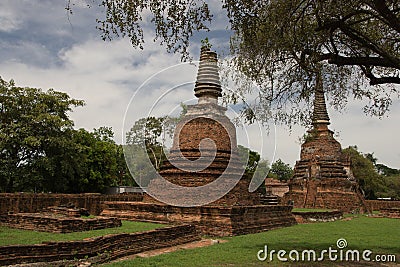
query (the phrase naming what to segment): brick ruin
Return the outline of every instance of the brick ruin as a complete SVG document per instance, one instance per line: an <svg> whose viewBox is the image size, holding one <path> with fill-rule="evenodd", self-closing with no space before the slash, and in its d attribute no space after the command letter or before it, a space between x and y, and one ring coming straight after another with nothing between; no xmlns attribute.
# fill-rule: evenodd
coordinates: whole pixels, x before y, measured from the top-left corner
<svg viewBox="0 0 400 267"><path fill-rule="evenodd" d="M384 208L380 210L380 214L378 216L389 218L395 218L400 219L400 208Z"/></svg>
<svg viewBox="0 0 400 267"><path fill-rule="evenodd" d="M219 106L218 101L222 91L219 76L217 62L217 54L206 47L202 47L196 84L194 90L199 103L189 106L186 115L178 124L175 130L173 143L170 153L169 160L165 161L159 174L165 179L153 179L147 189L150 195L145 195L143 202L104 202L106 208L102 215L121 217L125 219L174 223L193 223L200 229L203 234L225 236L252 233L283 226L288 226L296 223L290 212L292 207L261 205L259 193L250 193L248 190L250 178L246 176L238 157L235 127L225 114L226 108ZM227 184L233 180L239 181L230 191L210 203L206 202L210 195L221 193ZM207 190L198 190L196 194L187 194L185 189L190 188L200 189L211 184L215 185ZM168 182L178 186L174 188L168 187ZM192 203L206 203L200 205ZM162 202L157 200L167 200Z"/></svg>
<svg viewBox="0 0 400 267"><path fill-rule="evenodd" d="M318 222L330 222L342 219L343 217L343 212L338 210L335 210L331 211L297 211L292 212L295 217L296 221L300 224Z"/></svg>
<svg viewBox="0 0 400 267"><path fill-rule="evenodd" d="M22 266L30 266L34 263L44 263L38 266L57 266L61 267L70 266L87 266L96 265L123 257L128 256L147 251L179 245L200 240L201 239L196 229L193 225L181 225L168 227L137 233L132 233L112 234L75 241L44 242L40 244L26 245L22 245L0 246L0 266L6 266L20 264L25 264Z"/></svg>
<svg viewBox="0 0 400 267"><path fill-rule="evenodd" d="M48 194L44 193L0 193L0 215L11 213L37 213L51 206L67 206L68 204L72 204L77 207L84 208L92 215L99 215L103 209L102 204L103 201L142 201L143 195L139 193L135 193L112 195L104 195L97 193L73 194L60 194L52 193Z"/></svg>
<svg viewBox="0 0 400 267"><path fill-rule="evenodd" d="M308 131L305 142L301 146L300 160L296 162L294 169L294 174L289 183L289 192L285 194L282 200L287 203L292 202L296 208L312 208L337 209L346 212L367 212L368 208L350 168L350 159L342 153L342 149L340 143L333 137L333 133L328 127L330 121L326 107L325 98L321 79L317 78L314 103L314 108L312 120L312 129Z"/></svg>
<svg viewBox="0 0 400 267"><path fill-rule="evenodd" d="M122 225L120 218L108 217L81 217L90 215L87 210L83 208L67 207L57 207L51 206L39 213L14 213L10 212L9 214L0 215L0 225L19 229L57 233L66 233L86 231L119 227Z"/></svg>
<svg viewBox="0 0 400 267"><path fill-rule="evenodd" d="M267 195L271 195L280 197L281 199L284 195L286 193L290 190L289 189L287 182L282 182L276 179L272 178L266 178L265 180L265 184Z"/></svg>

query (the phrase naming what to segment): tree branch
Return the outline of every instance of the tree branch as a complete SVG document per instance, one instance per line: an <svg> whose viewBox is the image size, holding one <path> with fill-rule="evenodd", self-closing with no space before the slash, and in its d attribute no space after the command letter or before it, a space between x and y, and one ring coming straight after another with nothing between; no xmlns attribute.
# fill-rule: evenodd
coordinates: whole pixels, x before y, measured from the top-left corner
<svg viewBox="0 0 400 267"><path fill-rule="evenodd" d="M388 22L387 25L398 32L400 32L400 21L396 16L393 11L390 10L385 3L385 1L379 0L373 0L372 3L367 3L370 7L374 9Z"/></svg>
<svg viewBox="0 0 400 267"><path fill-rule="evenodd" d="M373 66L387 67L390 68L400 69L400 66L397 64L395 64L391 61L384 58L378 57L347 57L336 55L337 54L327 53L329 54L324 54L319 57L321 61L326 60L328 60L328 63L333 64L340 66L346 65Z"/></svg>
<svg viewBox="0 0 400 267"><path fill-rule="evenodd" d="M370 81L370 85L372 86L374 85L385 84L389 83L400 84L400 77L388 77L390 76L384 77L376 77L372 72L372 68L370 67L360 66L361 69L364 74Z"/></svg>
<svg viewBox="0 0 400 267"><path fill-rule="evenodd" d="M388 84L400 84L400 77L380 77L380 78L373 76L375 77L368 77L370 81L370 85Z"/></svg>

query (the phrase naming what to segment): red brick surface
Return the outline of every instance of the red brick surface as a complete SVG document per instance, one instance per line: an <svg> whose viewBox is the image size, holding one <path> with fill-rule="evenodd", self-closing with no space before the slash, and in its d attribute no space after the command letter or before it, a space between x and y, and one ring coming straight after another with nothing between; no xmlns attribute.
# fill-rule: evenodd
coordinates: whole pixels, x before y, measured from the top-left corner
<svg viewBox="0 0 400 267"><path fill-rule="evenodd" d="M38 231L44 232L65 233L77 232L95 230L108 228L121 227L121 220L116 218L107 218L103 217L89 218L61 217L52 214L32 213L17 213L19 214L0 215L0 225L20 229Z"/></svg>
<svg viewBox="0 0 400 267"><path fill-rule="evenodd" d="M214 236L228 236L254 233L291 225L296 224L295 220L291 213L291 206L271 206L263 205L241 206L225 206L219 205L213 206L191 207L178 207L161 204L133 202L104 202L107 207L101 215L116 217L126 220L141 221L160 222L176 224L187 223L194 224L200 230L202 234Z"/></svg>
<svg viewBox="0 0 400 267"><path fill-rule="evenodd" d="M77 207L86 209L93 215L98 215L102 212L101 201L140 201L144 198L142 194L136 193L113 195L89 194L53 194L17 193L13 194L9 193L0 193L0 214L7 214L8 212L19 213L37 213L51 206L57 206L66 205L70 203Z"/></svg>
<svg viewBox="0 0 400 267"><path fill-rule="evenodd" d="M43 262L47 262L49 266L69 266L67 260L81 259L85 259L90 262L92 257L95 258L99 255L103 255L96 263L106 262L117 258L138 253L145 251L168 247L195 241L201 240L194 226L188 225L182 225L180 226L168 227L140 233L122 234L116 234L76 241L58 242L49 242L33 245L20 245L4 246L0 247L0 266L24 263ZM53 264L52 261L63 261L58 264Z"/></svg>

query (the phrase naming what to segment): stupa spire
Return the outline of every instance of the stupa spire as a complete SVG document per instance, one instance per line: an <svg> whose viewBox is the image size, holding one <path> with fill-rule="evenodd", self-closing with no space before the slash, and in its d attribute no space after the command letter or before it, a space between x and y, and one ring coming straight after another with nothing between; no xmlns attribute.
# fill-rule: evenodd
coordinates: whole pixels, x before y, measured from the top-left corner
<svg viewBox="0 0 400 267"><path fill-rule="evenodd" d="M213 103L217 104L218 97L222 96L221 92L222 92L221 86L218 69L218 61L217 54L210 50L209 46L202 46L201 50L199 67L196 81L194 90L195 92L195 96L199 98L198 102L199 104L208 103Z"/></svg>
<svg viewBox="0 0 400 267"><path fill-rule="evenodd" d="M315 92L314 105L314 109L312 118L312 122L314 126L322 124L329 125L330 121L326 106L325 98L324 93L322 79L318 73L316 80Z"/></svg>

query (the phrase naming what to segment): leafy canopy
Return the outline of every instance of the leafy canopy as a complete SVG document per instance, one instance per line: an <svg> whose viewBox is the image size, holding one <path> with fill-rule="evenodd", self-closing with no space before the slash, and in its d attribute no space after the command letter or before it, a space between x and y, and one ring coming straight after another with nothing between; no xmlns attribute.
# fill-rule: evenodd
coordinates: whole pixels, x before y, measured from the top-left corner
<svg viewBox="0 0 400 267"><path fill-rule="evenodd" d="M73 129L73 122L68 116L73 107L83 106L84 102L80 100L71 99L67 94L50 89L46 93L40 89L17 87L13 81L7 82L0 78L0 192L14 192L18 191L31 192L58 192L62 193L101 192L110 185L133 185L133 180L128 171L121 146L116 144L113 140L114 133L111 128L102 127L91 132L81 129L77 130Z"/></svg>
<svg viewBox="0 0 400 267"><path fill-rule="evenodd" d="M394 199L400 199L400 170L396 170L388 167L383 164L378 164L376 159L373 155L373 153L368 153L364 154L358 151L357 146L351 146L343 150L343 153L351 157L351 166L353 173L365 195L366 199L375 199L379 197L390 197Z"/></svg>
<svg viewBox="0 0 400 267"><path fill-rule="evenodd" d="M351 95L358 99L366 99L370 101L364 108L365 113L381 116L388 110L393 98L399 95L397 84L400 84L400 51L399 47L400 35L400 0L292 0L288 1L278 0L263 1L259 0L221 0L223 9L227 13L232 34L231 39L232 69L240 71L237 80L249 79L256 82L260 89L259 101L256 105L259 109L250 115L260 120L271 118L288 124L307 121L309 117L309 105L317 75L321 75L325 89L330 96L333 106L341 110ZM110 40L118 36L129 37L133 46L143 48L144 40L144 27L151 23L155 31L154 40L158 40L166 47L167 51L180 53L185 61L190 58L188 51L190 37L197 31L208 31L213 16L206 1L178 0L155 1L149 0L124 1L120 0L87 0L90 5L96 3L105 9L105 18L98 18L99 28L104 40ZM238 91L242 93L250 90L247 82L238 84ZM67 11L72 12L72 1L68 0ZM270 108L276 112L269 114ZM211 10L216 13L222 10Z"/></svg>
<svg viewBox="0 0 400 267"><path fill-rule="evenodd" d="M84 105L83 101L72 99L65 93L55 91L51 89L44 93L41 89L16 87L13 81L7 82L0 78L0 191L8 191L21 190L27 187L32 187L36 186L35 179L30 178L42 179L39 170L44 168L48 168L48 160L45 158L49 155L59 154L63 148L68 147L69 135L72 130L73 123L68 116L68 112L74 107Z"/></svg>
<svg viewBox="0 0 400 267"><path fill-rule="evenodd" d="M270 173L274 176L281 181L285 181L289 180L292 176L293 174L293 170L290 165L285 163L280 159L276 160L271 166Z"/></svg>

